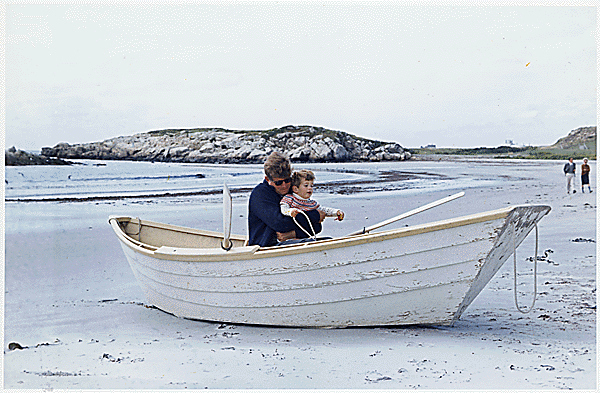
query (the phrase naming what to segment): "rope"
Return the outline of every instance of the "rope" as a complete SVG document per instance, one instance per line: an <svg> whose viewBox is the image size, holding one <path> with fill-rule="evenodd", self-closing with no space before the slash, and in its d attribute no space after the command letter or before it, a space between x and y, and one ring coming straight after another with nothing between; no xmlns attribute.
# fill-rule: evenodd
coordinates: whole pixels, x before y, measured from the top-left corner
<svg viewBox="0 0 600 393"><path fill-rule="evenodd" d="M519 306L517 296L517 268L516 245L516 230L514 222L512 222L513 232L512 230L513 250L514 284L514 293L515 305L518 311L524 314L531 312L534 307L536 301L537 293L537 265L538 243L538 227L536 222L535 226L536 240L535 246L534 263L534 289L533 300L531 306L525 311Z"/></svg>
<svg viewBox="0 0 600 393"><path fill-rule="evenodd" d="M233 242L230 242L232 241L228 239L227 238L229 246L228 244L227 248L224 244L224 242L225 238L222 242L221 240L221 248L226 251L227 251L231 250L233 246Z"/></svg>
<svg viewBox="0 0 600 393"><path fill-rule="evenodd" d="M298 211L303 214L306 218L309 224L311 230L313 234L312 235L304 228L298 223L295 217L292 217L292 218L295 223L300 229L310 237L316 241L317 240L315 231L309 218L305 212L301 210Z"/></svg>
<svg viewBox="0 0 600 393"><path fill-rule="evenodd" d="M137 216L138 224L138 232L136 233L125 233L130 236L132 236L130 237L136 236L138 237L138 241L142 242L141 241L141 234L140 236L141 231L141 227L142 227L141 223L141 219L138 217ZM121 226L120 222L119 225L120 226Z"/></svg>

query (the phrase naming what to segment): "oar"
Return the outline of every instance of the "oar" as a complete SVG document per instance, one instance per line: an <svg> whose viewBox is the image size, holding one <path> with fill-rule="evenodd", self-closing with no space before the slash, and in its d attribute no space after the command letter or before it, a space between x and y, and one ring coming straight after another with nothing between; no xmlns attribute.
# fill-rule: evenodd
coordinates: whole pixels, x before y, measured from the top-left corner
<svg viewBox="0 0 600 393"><path fill-rule="evenodd" d="M228 251L232 248L232 243L230 239L231 229L232 207L232 198L228 187L225 183L223 186L223 231L224 239L220 246L225 250Z"/></svg>
<svg viewBox="0 0 600 393"><path fill-rule="evenodd" d="M371 231L400 220L429 209L440 205L458 198L464 196L465 194L463 191L458 193L433 202L418 208L389 219L373 225L367 228L352 233L346 236L350 236L357 235L367 233Z"/></svg>

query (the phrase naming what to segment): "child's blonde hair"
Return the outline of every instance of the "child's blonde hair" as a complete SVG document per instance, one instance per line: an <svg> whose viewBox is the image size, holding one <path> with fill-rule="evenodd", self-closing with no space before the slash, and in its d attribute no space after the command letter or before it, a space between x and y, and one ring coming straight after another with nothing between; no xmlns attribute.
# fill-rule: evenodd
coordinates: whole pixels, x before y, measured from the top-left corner
<svg viewBox="0 0 600 393"><path fill-rule="evenodd" d="M296 171L292 174L291 181L292 186L294 186L298 187L301 183L303 180L312 181L316 178L313 172L309 170L298 170L300 171Z"/></svg>

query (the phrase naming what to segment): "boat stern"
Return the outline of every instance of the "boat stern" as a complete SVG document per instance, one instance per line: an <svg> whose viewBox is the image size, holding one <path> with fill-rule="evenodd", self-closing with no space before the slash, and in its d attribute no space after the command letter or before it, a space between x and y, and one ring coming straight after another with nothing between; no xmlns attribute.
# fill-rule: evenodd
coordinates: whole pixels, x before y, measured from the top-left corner
<svg viewBox="0 0 600 393"><path fill-rule="evenodd" d="M543 217L550 212L551 207L546 205L525 205L523 206L516 206L510 211L505 220L504 224L498 232L494 245L485 259L480 270L466 294L455 315L452 323L459 319L462 314L469 306L493 277L529 234Z"/></svg>

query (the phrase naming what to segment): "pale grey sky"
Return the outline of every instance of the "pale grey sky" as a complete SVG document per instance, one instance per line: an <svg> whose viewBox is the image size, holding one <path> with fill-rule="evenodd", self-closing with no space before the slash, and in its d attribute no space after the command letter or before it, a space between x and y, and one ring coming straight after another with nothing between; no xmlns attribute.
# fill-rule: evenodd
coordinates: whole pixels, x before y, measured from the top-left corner
<svg viewBox="0 0 600 393"><path fill-rule="evenodd" d="M107 5L10 4L6 6L6 145L32 151L61 142L82 143L165 128L220 127L234 129L268 129L292 124L321 126L368 138L397 142L407 148L431 144L450 147L501 146L508 138L519 144L550 145L576 127L596 124L597 71L596 48L597 8L588 6L502 7L441 5L409 6L396 2L283 2L269 2Z"/></svg>

